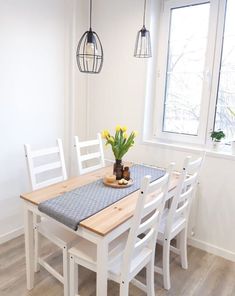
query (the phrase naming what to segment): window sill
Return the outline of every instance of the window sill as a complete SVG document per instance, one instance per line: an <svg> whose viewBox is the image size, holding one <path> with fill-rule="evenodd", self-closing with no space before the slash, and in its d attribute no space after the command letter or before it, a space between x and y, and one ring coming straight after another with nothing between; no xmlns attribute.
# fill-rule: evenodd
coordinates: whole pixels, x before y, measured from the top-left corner
<svg viewBox="0 0 235 296"><path fill-rule="evenodd" d="M176 144L171 143L167 143L156 140L152 139L154 140L143 140L142 144L146 145L157 146L161 148L165 148L167 149L186 152L197 153L199 154L206 151L206 155L209 156L217 158L221 158L235 161L235 154L232 154L230 146L222 144L221 145L220 149L217 151L212 148L189 145L185 145L176 143Z"/></svg>

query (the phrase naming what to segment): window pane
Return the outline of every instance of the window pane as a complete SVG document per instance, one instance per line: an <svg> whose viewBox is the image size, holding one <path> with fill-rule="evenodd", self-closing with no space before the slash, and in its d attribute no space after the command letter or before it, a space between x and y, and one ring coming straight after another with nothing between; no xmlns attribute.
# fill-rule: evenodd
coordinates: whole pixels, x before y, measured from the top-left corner
<svg viewBox="0 0 235 296"><path fill-rule="evenodd" d="M177 8L171 10L171 18L170 33L168 53L168 62L166 79L165 102L163 127L163 131L193 135L198 135L199 120L203 81L203 76L207 43L210 3L202 4Z"/></svg>
<svg viewBox="0 0 235 296"><path fill-rule="evenodd" d="M218 89L217 106L216 108L215 129L221 129L225 132L226 136L226 140L231 140L235 139L235 25L234 21L235 17L235 0L228 0L224 33L224 41L222 53L222 58L221 63L219 84Z"/></svg>

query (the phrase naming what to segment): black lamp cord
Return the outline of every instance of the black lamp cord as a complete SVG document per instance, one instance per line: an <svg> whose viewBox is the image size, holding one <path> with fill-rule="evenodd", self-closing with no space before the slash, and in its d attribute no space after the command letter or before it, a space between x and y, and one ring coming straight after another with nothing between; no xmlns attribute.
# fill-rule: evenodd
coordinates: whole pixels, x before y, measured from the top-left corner
<svg viewBox="0 0 235 296"><path fill-rule="evenodd" d="M146 13L146 0L144 0L144 9L143 22L143 27L145 27L145 23Z"/></svg>
<svg viewBox="0 0 235 296"><path fill-rule="evenodd" d="M91 31L92 23L92 0L90 0L90 29Z"/></svg>

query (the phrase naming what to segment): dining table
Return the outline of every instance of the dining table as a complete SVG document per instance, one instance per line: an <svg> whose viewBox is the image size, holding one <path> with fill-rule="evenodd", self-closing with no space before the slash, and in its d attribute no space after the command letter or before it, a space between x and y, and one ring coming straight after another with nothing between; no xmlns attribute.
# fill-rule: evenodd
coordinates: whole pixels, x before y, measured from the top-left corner
<svg viewBox="0 0 235 296"><path fill-rule="evenodd" d="M90 241L96 245L97 251L97 269L96 292L96 296L107 296L108 268L108 259L109 243L130 228L134 211L136 206L137 199L139 195L139 189L80 222L76 230L71 229L71 228L40 211L38 207L42 203L50 200L62 195L75 189L104 178L104 176L112 174L113 166L108 166L86 174L70 178L59 183L27 193L19 195L23 202L24 214L25 251L26 261L26 267L27 289L30 290L34 288L34 226L33 217L37 215L59 224L62 227ZM169 192L168 196L173 196L179 180L179 174L176 172L172 174L169 186ZM86 197L89 199L89 195Z"/></svg>

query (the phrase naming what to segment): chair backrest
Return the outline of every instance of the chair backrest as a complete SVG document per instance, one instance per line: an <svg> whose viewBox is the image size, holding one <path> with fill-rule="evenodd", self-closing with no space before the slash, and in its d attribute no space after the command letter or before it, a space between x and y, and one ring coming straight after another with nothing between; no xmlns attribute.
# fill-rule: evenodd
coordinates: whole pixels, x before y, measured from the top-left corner
<svg viewBox="0 0 235 296"><path fill-rule="evenodd" d="M78 171L80 175L91 172L97 169L104 167L105 165L104 157L102 140L101 135L99 132L97 135L97 139L94 140L84 141L81 142L77 136L75 136L75 146L76 150L78 167ZM88 161L94 161L95 159L96 163L88 166L83 165ZM98 146L98 151L94 152L88 152L89 148L93 148L93 147L97 148ZM87 152L83 153L82 153L81 149L82 150L83 149Z"/></svg>
<svg viewBox="0 0 235 296"><path fill-rule="evenodd" d="M61 139L57 139L57 146L40 150L36 150L32 151L31 146L27 144L24 145L26 159L32 190L36 190L65 180L67 179L67 175L64 156L62 141ZM37 160L41 160L43 158L49 158L56 157L56 161L47 160L49 161L45 164L36 165ZM58 172L55 177L47 176L45 180L41 181L39 177L44 174L49 174L56 170Z"/></svg>
<svg viewBox="0 0 235 296"><path fill-rule="evenodd" d="M200 172L203 160L203 156L194 161L191 161L191 156L189 156L185 159L182 172L180 176L178 185L175 191L175 195L173 196L169 211L166 222L165 231L165 235L167 238L172 230L173 223L178 219L176 218L181 218L185 219L185 223L188 224L188 218L190 210L190 206L192 201L194 191L198 180L199 172Z"/></svg>
<svg viewBox="0 0 235 296"><path fill-rule="evenodd" d="M193 161L191 161L192 157L191 156L187 156L184 161L183 167L183 171L185 170L188 175L193 175L195 173L199 174L200 171L204 160L205 154L204 155Z"/></svg>
<svg viewBox="0 0 235 296"><path fill-rule="evenodd" d="M125 275L130 274L131 270L131 263L133 259L133 255L147 249L150 253L152 252L151 256L154 256L155 251L155 247L160 220L162 212L164 207L165 201L165 196L168 189L169 179L169 173L166 173L163 177L154 182L150 183L151 177L149 176L145 176L142 181L141 187L133 219L124 253L122 269L122 274ZM145 233L145 237L140 238L139 235Z"/></svg>

